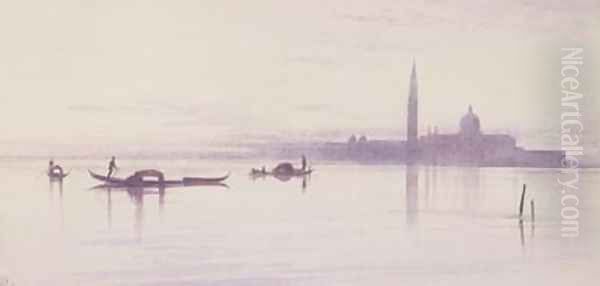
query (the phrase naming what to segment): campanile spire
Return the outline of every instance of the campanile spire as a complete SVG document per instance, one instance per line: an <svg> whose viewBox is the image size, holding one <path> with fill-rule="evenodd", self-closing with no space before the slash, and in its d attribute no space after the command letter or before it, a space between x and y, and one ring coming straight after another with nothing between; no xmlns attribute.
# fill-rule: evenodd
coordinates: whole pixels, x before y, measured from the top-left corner
<svg viewBox="0 0 600 286"><path fill-rule="evenodd" d="M414 162L418 155L418 88L416 64L413 58L413 60L412 69L410 79L407 114L407 162Z"/></svg>

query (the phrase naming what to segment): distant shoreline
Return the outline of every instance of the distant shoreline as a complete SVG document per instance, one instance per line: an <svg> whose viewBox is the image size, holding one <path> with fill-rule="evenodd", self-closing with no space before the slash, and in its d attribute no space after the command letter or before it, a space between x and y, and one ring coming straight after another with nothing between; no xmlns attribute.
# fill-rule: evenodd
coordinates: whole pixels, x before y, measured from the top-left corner
<svg viewBox="0 0 600 286"><path fill-rule="evenodd" d="M260 157L253 155L248 155L244 156L240 155L216 156L213 154L198 154L186 156L169 154L153 154L125 155L116 156L122 161L130 160L135 161L150 161L154 160L167 161L206 161L210 162L219 161L233 161L255 163L258 165L268 162L288 161L295 162L299 159L281 156L270 156ZM343 160L320 159L314 160L309 159L313 165L341 165L364 166L407 166L411 165L403 162L385 162L365 161ZM411 166L426 167L435 167L444 168L455 167L459 168L506 169L514 168L523 169L552 169L559 170L563 167L550 167L544 166L536 167L529 166L475 165L465 165L443 164L433 165L416 163ZM88 160L92 161L96 160L101 161L105 161L110 156L104 155L68 155L51 157L57 161L83 161ZM44 161L49 159L49 156L33 155L0 155L0 161ZM584 164L579 167L585 169L600 169L600 164Z"/></svg>

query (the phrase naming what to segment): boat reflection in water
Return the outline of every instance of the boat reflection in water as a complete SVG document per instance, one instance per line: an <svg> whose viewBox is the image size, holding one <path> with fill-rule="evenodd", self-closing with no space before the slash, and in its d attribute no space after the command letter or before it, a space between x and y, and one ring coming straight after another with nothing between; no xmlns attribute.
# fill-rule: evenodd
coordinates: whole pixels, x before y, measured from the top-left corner
<svg viewBox="0 0 600 286"><path fill-rule="evenodd" d="M154 196L158 195L159 214L162 216L164 208L166 193L167 189L184 188L206 186L224 188L228 188L228 185L218 182L187 182L184 184L178 184L158 185L143 187L128 186L111 184L103 184L90 188L93 190L105 191L107 195L107 222L109 229L112 228L112 213L113 209L112 194L114 192L126 192L135 207L134 214L134 227L136 235L136 241L141 242L142 240L144 213L144 204L145 196Z"/></svg>
<svg viewBox="0 0 600 286"><path fill-rule="evenodd" d="M268 176L274 178L281 182L288 182L294 179L302 179L301 186L303 194L307 188L311 177L312 171L301 174L291 175L281 174L263 173L259 171L253 170L250 174L250 178L253 182L259 179L266 180Z"/></svg>
<svg viewBox="0 0 600 286"><path fill-rule="evenodd" d="M112 229L113 221L113 192L125 192L135 207L134 212L134 226L136 237L136 241L141 242L142 238L144 214L144 196L154 196L158 194L159 213L162 214L165 200L165 188L124 187L120 188L104 185L101 185L91 188L91 190L102 191L106 192L107 205L106 203L107 215L106 217L108 229Z"/></svg>
<svg viewBox="0 0 600 286"><path fill-rule="evenodd" d="M58 190L59 202L58 201L59 207L61 224L61 228L64 228L64 217L63 196L63 179L57 180L50 178L49 188L50 198L51 202L53 200L54 188L56 184L58 186Z"/></svg>
<svg viewBox="0 0 600 286"><path fill-rule="evenodd" d="M135 221L135 225L134 227L136 235L136 241L141 242L142 240L144 213L143 209L144 207L144 195L155 195L157 190L153 190L141 188L127 188L126 190L130 198L133 202L135 206L134 215ZM164 203L165 189L163 188L158 188L158 193L159 197L158 201L159 205L159 209L162 209Z"/></svg>

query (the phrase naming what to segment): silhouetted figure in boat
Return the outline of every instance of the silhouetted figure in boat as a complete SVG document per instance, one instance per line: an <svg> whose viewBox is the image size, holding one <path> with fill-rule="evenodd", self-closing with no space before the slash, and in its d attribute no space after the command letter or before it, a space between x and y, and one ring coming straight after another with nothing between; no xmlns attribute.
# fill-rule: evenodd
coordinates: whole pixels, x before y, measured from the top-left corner
<svg viewBox="0 0 600 286"><path fill-rule="evenodd" d="M49 163L48 170L48 174L51 175L58 175L62 176L64 173L63 168L59 165L55 165L53 160L50 160Z"/></svg>
<svg viewBox="0 0 600 286"><path fill-rule="evenodd" d="M302 165L301 164L302 168L301 166L302 171L305 171L307 167L307 161L305 155L302 155L301 163Z"/></svg>
<svg viewBox="0 0 600 286"><path fill-rule="evenodd" d="M108 171L107 178L110 179L112 174L114 173L114 171L118 170L118 168L116 164L116 159L114 155L111 159L111 160L108 167Z"/></svg>

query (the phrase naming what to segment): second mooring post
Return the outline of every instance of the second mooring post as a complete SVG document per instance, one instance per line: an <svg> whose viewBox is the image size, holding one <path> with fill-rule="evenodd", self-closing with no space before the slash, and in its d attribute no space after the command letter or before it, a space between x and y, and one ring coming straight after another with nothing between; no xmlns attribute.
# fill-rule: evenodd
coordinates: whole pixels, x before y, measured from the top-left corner
<svg viewBox="0 0 600 286"><path fill-rule="evenodd" d="M534 221L535 221L535 205L534 200L531 200L530 205L531 203L531 220Z"/></svg>

